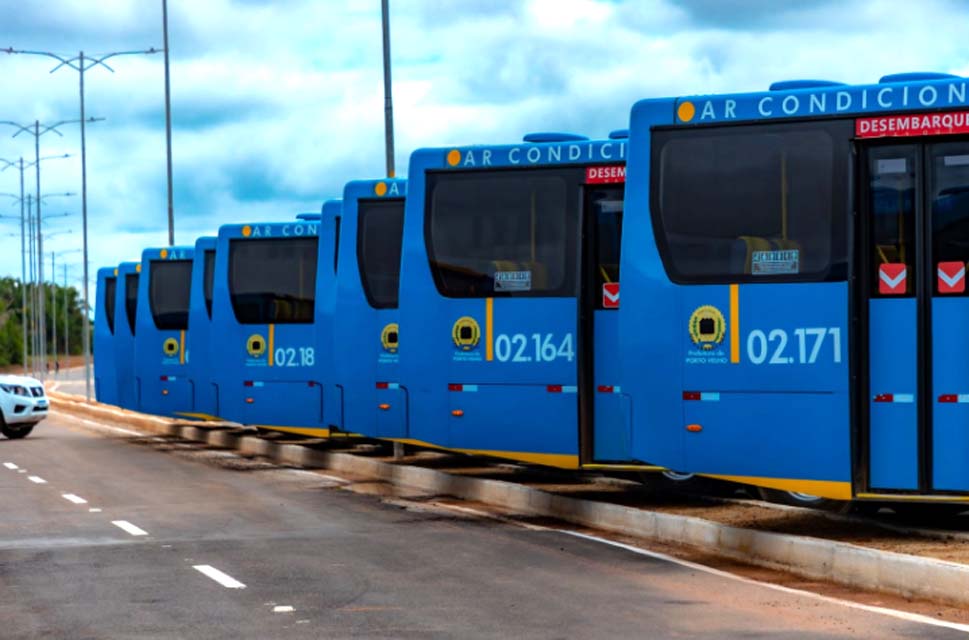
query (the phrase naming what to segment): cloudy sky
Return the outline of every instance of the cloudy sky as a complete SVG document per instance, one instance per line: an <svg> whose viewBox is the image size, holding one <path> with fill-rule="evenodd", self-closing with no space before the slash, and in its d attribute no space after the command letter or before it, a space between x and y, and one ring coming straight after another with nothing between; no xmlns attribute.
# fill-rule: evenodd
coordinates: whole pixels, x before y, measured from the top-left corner
<svg viewBox="0 0 969 640"><path fill-rule="evenodd" d="M405 174L409 152L420 146L517 141L528 130L569 130L596 137L627 124L630 105L641 97L762 90L773 80L810 77L864 84L892 71L933 70L969 75L969 0L484 0L391 0L397 173ZM323 200L339 195L346 180L384 175L380 0L169 0L173 117L176 242L187 243L229 221L286 219L301 211L317 211ZM113 73L98 67L85 76L88 114L106 119L87 128L91 269L138 257L141 247L167 243L162 55L115 58ZM87 54L162 47L160 0L0 0L0 47ZM0 120L52 122L78 118L78 74L38 57L0 54ZM41 155L72 153L75 157L43 162L42 193L80 191L79 135L77 125L63 125L63 138L49 133L42 138ZM44 212L72 215L50 219L46 246L65 253L80 246L80 197L47 199ZM19 220L0 218L0 272L20 277ZM0 158L33 157L33 139L0 125ZM0 192L19 191L17 171L0 171ZM20 214L10 198L0 197L0 215ZM80 265L78 252L58 259Z"/></svg>

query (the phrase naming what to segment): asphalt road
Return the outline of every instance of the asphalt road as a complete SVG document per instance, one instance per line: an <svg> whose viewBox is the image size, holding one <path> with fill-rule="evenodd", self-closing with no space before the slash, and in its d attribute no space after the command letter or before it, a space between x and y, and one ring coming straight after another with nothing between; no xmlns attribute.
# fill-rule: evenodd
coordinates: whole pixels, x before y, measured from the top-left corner
<svg viewBox="0 0 969 640"><path fill-rule="evenodd" d="M246 463L226 453L224 466L193 459L191 452L175 455L125 441L133 435L91 433L64 417L54 416L23 441L0 440L0 638L617 638L873 638L956 638L960 633L711 574L552 530L529 529L398 499L393 500L340 490L323 475Z"/></svg>

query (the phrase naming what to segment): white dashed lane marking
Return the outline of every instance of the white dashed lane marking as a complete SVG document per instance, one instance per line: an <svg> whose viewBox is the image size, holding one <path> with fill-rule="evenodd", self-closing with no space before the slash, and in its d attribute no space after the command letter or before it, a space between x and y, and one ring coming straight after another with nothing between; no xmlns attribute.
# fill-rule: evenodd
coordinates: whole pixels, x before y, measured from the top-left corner
<svg viewBox="0 0 969 640"><path fill-rule="evenodd" d="M74 494L66 493L61 495L63 498L75 504L87 504L86 500Z"/></svg>
<svg viewBox="0 0 969 640"><path fill-rule="evenodd" d="M133 536L143 536L148 535L148 532L125 520L116 520L111 523Z"/></svg>
<svg viewBox="0 0 969 640"><path fill-rule="evenodd" d="M89 511L91 513L99 513L103 510L100 508L89 508L88 512Z"/></svg>
<svg viewBox="0 0 969 640"><path fill-rule="evenodd" d="M294 612L294 607L287 605L278 605L273 608L273 613L287 613Z"/></svg>
<svg viewBox="0 0 969 640"><path fill-rule="evenodd" d="M4 461L3 466L10 470L15 470L19 468L17 465L11 462L5 462Z"/></svg>
<svg viewBox="0 0 969 640"><path fill-rule="evenodd" d="M46 484L47 482L46 480L38 476L30 475L32 476L28 476L28 479L32 482L38 484Z"/></svg>
<svg viewBox="0 0 969 640"><path fill-rule="evenodd" d="M239 589L243 589L246 585L242 583L221 571L209 565L193 565L193 568L226 588Z"/></svg>

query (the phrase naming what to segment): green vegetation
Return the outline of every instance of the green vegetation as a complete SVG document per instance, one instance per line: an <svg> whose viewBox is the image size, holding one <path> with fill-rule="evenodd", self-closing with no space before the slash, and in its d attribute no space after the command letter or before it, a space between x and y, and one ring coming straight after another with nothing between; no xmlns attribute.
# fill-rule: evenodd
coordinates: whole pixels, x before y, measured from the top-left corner
<svg viewBox="0 0 969 640"><path fill-rule="evenodd" d="M52 344L53 332L53 321L57 322L57 353L63 353L65 342L64 330L65 314L68 322L69 344L70 354L80 354L82 350L82 315L79 305L81 296L74 287L66 288L67 308L64 307L65 287L47 284L44 289L46 300L45 306L47 351L51 355L55 351ZM0 367L22 364L23 348L23 323L21 282L13 277L0 278ZM52 313L51 294L56 295L56 319ZM30 318L31 289L28 284L28 323Z"/></svg>

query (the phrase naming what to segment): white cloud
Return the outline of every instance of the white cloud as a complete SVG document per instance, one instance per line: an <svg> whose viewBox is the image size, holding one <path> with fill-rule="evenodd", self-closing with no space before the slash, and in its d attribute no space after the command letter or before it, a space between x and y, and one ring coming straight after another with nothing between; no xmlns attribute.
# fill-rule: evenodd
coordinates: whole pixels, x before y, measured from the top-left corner
<svg viewBox="0 0 969 640"><path fill-rule="evenodd" d="M749 0L391 0L398 174L406 173L406 163L412 149L428 146L519 140L529 130L574 130L592 137L626 125L631 104L640 97L762 90L776 79L819 77L850 82L873 82L884 73L921 69L969 74L969 41L963 36L969 5L954 0L924 0L916 11L904 0L864 0L847 5L832 1ZM314 0L170 0L177 240L187 243L202 233L213 233L221 222L289 218L298 211L315 210L327 198L338 196L345 181L382 175L384 151L379 1L319 2ZM164 116L161 56L115 58L114 73L94 68L87 76L88 115L102 116L108 120L88 127L92 274L96 267L136 258L143 246L166 242ZM0 46L90 53L161 46L160 7L137 0L0 2ZM5 90L0 120L45 121L77 118L77 75L67 69L50 74L51 60L0 55ZM44 191L80 191L77 157L44 163ZM0 226L0 234L11 250L0 252L0 271L20 275L19 239L1 235L19 230L17 225ZM77 125L63 126L64 137L44 136L42 154L78 152ZM10 139L0 126L0 159L33 154L32 140ZM16 171L0 172L0 192L17 189ZM50 244L65 249L79 244L79 222L75 233ZM79 211L79 202L57 202L56 209Z"/></svg>

